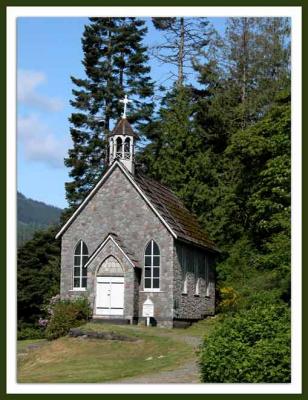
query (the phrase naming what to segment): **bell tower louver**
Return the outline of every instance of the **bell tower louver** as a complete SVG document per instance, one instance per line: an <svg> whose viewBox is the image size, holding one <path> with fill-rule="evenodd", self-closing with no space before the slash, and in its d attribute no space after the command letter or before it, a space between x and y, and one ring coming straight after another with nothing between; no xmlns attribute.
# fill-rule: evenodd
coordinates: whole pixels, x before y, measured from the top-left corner
<svg viewBox="0 0 308 400"><path fill-rule="evenodd" d="M138 137L133 130L127 119L122 116L122 117L117 123L111 134L110 134L108 138L109 142L109 165L111 165L116 159L122 162L129 171L133 174L134 172L134 153L135 141Z"/></svg>

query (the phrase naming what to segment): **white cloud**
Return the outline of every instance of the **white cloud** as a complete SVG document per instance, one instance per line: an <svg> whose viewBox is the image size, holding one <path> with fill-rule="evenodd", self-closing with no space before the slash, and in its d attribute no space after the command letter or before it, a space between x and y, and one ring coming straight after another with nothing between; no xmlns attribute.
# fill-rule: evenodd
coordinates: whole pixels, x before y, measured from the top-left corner
<svg viewBox="0 0 308 400"><path fill-rule="evenodd" d="M61 110L64 105L61 99L40 94L37 90L38 86L47 82L45 74L41 72L26 70L19 70L18 74L17 89L17 95L18 101L28 106L33 107L47 111L52 111L56 112Z"/></svg>
<svg viewBox="0 0 308 400"><path fill-rule="evenodd" d="M18 137L23 148L26 159L33 161L39 161L55 168L61 168L64 166L63 161L70 143L66 140L59 140L46 124L40 120L37 115L32 114L26 117L19 117L17 124Z"/></svg>

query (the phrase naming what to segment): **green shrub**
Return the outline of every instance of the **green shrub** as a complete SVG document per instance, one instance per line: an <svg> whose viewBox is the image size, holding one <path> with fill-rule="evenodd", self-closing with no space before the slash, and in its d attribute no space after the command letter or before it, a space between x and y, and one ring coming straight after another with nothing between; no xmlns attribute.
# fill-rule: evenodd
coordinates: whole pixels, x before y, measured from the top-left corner
<svg viewBox="0 0 308 400"><path fill-rule="evenodd" d="M248 310L243 310L232 316L225 318L221 324L205 339L199 354L199 362L202 382L223 383L283 383L290 382L290 318L288 306L282 305L268 305L258 305Z"/></svg>
<svg viewBox="0 0 308 400"><path fill-rule="evenodd" d="M44 338L44 334L43 330L38 327L39 326L27 324L20 327L17 332L17 340L36 339L40 339Z"/></svg>
<svg viewBox="0 0 308 400"><path fill-rule="evenodd" d="M90 309L89 304L87 299L83 298L80 298L72 300L61 300L54 304L52 309L51 316L50 320L45 331L45 335L48 340L52 340L62 336L64 336L68 333L70 328L79 326L85 323L89 319L90 313Z"/></svg>
<svg viewBox="0 0 308 400"><path fill-rule="evenodd" d="M238 292L232 287L230 286L226 286L228 287L224 287L218 288L218 294L219 302L217 306L218 312L227 312L236 310L238 308L239 296Z"/></svg>

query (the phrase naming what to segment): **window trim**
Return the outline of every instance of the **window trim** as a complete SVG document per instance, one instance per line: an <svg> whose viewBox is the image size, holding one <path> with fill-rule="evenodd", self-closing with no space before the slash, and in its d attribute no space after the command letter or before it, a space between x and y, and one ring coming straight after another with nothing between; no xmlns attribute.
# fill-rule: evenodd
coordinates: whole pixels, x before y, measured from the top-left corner
<svg viewBox="0 0 308 400"><path fill-rule="evenodd" d="M130 158L131 146L131 141L130 137L126 137L124 140L123 145L123 149L124 157L125 159L129 159Z"/></svg>
<svg viewBox="0 0 308 400"><path fill-rule="evenodd" d="M195 290L195 291L194 295L196 296L200 296L200 285L201 279L199 276L196 281Z"/></svg>
<svg viewBox="0 0 308 400"><path fill-rule="evenodd" d="M86 244L83 240L79 240L75 247L74 251L73 260L73 280L72 291L83 291L87 290L87 267L85 267L87 262L85 262L83 267L83 259L85 256L88 260L89 258L88 248ZM80 263L79 265L75 265L75 259L76 255L80 257ZM79 276L75 276L75 267L79 267L80 271ZM76 254L76 250L79 244L81 245L80 252L80 254ZM86 275L82 275L82 268L86 268ZM79 286L75 286L75 279L79 279ZM86 278L86 286L82 286L82 280ZM87 252L85 255L84 252L84 245L85 247Z"/></svg>
<svg viewBox="0 0 308 400"><path fill-rule="evenodd" d="M115 141L116 145L116 152L115 157L117 158L121 158L119 159L123 158L123 145L124 145L122 137L118 136Z"/></svg>
<svg viewBox="0 0 308 400"><path fill-rule="evenodd" d="M143 280L143 291L146 292L160 292L161 290L161 275L160 277L161 271L161 255L159 246L157 242L152 239L146 244L144 252L144 260L143 275L144 273ZM159 274L158 281L159 287L157 288L153 288L153 282L154 276L153 272L154 268L158 268L159 270ZM145 284L145 278L149 279L150 278L151 280L151 287L146 289ZM145 276L145 268L150 268L151 273L150 277L146 277ZM159 257L159 265L153 265L153 258L155 257ZM149 265L145 265L146 256L147 257L151 257L151 264ZM158 255L154 255L154 243L155 243L158 249L159 254ZM151 254L146 254L146 250L151 242Z"/></svg>
<svg viewBox="0 0 308 400"><path fill-rule="evenodd" d="M188 273L186 273L184 279L183 283L182 292L183 295L187 295L188 293Z"/></svg>

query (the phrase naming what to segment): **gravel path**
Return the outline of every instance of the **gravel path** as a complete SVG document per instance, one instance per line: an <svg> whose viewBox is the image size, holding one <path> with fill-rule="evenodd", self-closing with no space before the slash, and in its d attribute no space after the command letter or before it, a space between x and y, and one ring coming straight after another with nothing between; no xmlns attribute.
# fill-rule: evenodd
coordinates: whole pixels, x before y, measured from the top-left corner
<svg viewBox="0 0 308 400"><path fill-rule="evenodd" d="M199 373L198 368L195 362L185 363L182 367L173 370L167 371L163 371L156 373L142 376L127 378L123 380L118 380L110 383L122 384L127 383L134 384L138 383L142 384L155 384L188 383L194 384L196 383L200 383L199 377Z"/></svg>
<svg viewBox="0 0 308 400"><path fill-rule="evenodd" d="M182 365L181 367L174 369L170 370L166 370L155 373L148 374L140 376L133 377L115 381L109 383L125 384L123 383L138 384L163 384L180 383L185 384L189 383L193 384L200 383L198 366L197 363L197 356L195 359ZM192 353L194 354L197 348L201 344L201 339L197 337L189 336L182 336L174 336L173 339L185 342L187 344L192 346ZM171 337L168 335L160 334L162 336Z"/></svg>

